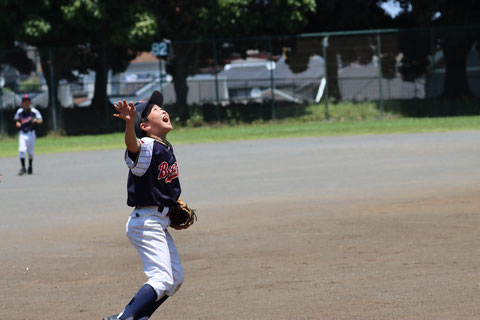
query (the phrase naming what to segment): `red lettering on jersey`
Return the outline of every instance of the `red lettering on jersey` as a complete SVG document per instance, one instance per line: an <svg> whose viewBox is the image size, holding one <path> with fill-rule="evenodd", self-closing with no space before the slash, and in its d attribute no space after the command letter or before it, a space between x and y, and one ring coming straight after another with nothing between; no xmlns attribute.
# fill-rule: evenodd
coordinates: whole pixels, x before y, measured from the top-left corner
<svg viewBox="0 0 480 320"><path fill-rule="evenodd" d="M172 181L173 179L178 178L178 166L176 161L173 165L169 167L167 162L163 161L158 167L159 173L157 180L165 179L166 184Z"/></svg>
<svg viewBox="0 0 480 320"><path fill-rule="evenodd" d="M22 121L19 121L23 124L31 122L33 119L33 117L32 116L28 116L28 117L20 119Z"/></svg>

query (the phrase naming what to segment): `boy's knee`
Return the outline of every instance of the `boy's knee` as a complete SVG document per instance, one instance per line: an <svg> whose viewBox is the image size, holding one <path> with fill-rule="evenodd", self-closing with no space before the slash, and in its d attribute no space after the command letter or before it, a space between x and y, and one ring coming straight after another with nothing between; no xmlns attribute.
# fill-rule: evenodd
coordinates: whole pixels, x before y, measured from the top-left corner
<svg viewBox="0 0 480 320"><path fill-rule="evenodd" d="M184 277L183 272L182 274L178 276L179 277L175 279L175 281L174 286L178 286L178 287L182 285L184 281Z"/></svg>
<svg viewBox="0 0 480 320"><path fill-rule="evenodd" d="M169 290L164 293L169 296L173 296L180 288L183 283L184 282L178 282L180 283L175 283Z"/></svg>
<svg viewBox="0 0 480 320"><path fill-rule="evenodd" d="M184 281L184 276L183 271L182 273L176 274L175 274L174 278L174 282L171 288L168 290L167 295L171 296L175 294L180 288L182 285Z"/></svg>
<svg viewBox="0 0 480 320"><path fill-rule="evenodd" d="M169 296L173 296L179 289L183 283L184 278L183 275L180 277L175 279L173 282L169 281L164 281L160 282L150 281L154 279L152 279L148 282L154 289L156 293L158 298L160 298L164 296L165 295Z"/></svg>
<svg viewBox="0 0 480 320"><path fill-rule="evenodd" d="M147 281L147 285L148 284L153 288L157 295L157 300L166 295L170 292L174 286L174 284L172 280L167 280L160 278L151 278Z"/></svg>

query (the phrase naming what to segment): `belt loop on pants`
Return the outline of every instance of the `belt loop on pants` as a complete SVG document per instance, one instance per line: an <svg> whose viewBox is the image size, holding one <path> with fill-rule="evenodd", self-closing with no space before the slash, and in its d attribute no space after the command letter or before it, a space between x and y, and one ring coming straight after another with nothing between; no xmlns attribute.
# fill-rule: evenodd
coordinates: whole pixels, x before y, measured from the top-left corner
<svg viewBox="0 0 480 320"><path fill-rule="evenodd" d="M141 211L139 212L135 212L134 216L137 217L151 215L157 215L162 213L165 207L161 206L162 207L156 206L136 206L134 211Z"/></svg>

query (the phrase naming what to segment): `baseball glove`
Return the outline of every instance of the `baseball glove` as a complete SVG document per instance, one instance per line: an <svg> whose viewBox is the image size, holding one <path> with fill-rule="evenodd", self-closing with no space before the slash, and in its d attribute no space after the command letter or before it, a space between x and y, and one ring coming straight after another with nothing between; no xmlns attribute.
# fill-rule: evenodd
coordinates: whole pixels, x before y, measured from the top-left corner
<svg viewBox="0 0 480 320"><path fill-rule="evenodd" d="M178 199L177 204L169 209L168 215L170 219L170 227L171 227L177 230L187 229L189 227L197 220L196 211L195 209L191 209L187 204L180 199Z"/></svg>

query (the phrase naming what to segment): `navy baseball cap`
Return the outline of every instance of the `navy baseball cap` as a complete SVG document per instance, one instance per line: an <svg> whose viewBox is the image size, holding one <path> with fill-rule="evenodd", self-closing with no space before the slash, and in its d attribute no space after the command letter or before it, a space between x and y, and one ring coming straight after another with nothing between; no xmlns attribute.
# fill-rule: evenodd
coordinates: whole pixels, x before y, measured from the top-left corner
<svg viewBox="0 0 480 320"><path fill-rule="evenodd" d="M151 103L162 107L163 103L163 95L157 90L155 90L147 101L139 101L135 103L136 112L135 121L135 131L137 138L141 138L145 136L144 131L140 128L140 124L145 121L150 111L148 107Z"/></svg>
<svg viewBox="0 0 480 320"><path fill-rule="evenodd" d="M26 93L22 98L22 102L26 100L32 101L31 100L31 99Z"/></svg>

